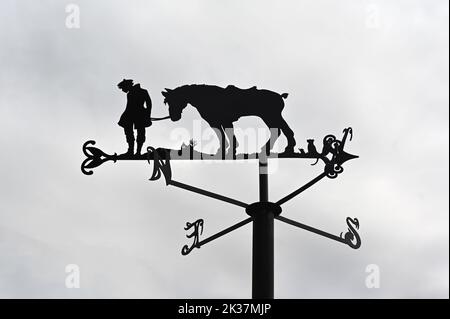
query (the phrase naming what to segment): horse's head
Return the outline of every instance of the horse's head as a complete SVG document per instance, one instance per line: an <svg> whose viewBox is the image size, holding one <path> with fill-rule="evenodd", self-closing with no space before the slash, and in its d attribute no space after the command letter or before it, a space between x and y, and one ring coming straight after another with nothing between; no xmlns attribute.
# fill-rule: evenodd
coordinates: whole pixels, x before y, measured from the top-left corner
<svg viewBox="0 0 450 319"><path fill-rule="evenodd" d="M164 89L166 90L161 92L165 99L164 100L164 104L168 104L169 110L169 114L172 121L177 121L181 119L181 115L184 108L186 107L188 103L185 98L178 89L174 89L174 90L165 88L167 89Z"/></svg>

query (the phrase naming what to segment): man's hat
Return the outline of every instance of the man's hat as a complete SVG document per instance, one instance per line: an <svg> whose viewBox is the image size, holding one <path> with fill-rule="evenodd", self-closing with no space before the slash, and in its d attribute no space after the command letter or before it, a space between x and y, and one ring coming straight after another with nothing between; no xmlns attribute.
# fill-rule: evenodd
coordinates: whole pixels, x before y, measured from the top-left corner
<svg viewBox="0 0 450 319"><path fill-rule="evenodd" d="M117 85L120 89L124 88L129 87L133 85L133 80L131 79L124 79Z"/></svg>

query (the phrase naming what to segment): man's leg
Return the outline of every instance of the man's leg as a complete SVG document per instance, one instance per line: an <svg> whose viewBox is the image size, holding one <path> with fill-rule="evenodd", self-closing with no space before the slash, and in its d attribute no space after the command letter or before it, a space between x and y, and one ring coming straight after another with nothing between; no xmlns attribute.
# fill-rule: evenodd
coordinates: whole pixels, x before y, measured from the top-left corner
<svg viewBox="0 0 450 319"><path fill-rule="evenodd" d="M144 143L146 139L145 132L145 127L141 127L143 128L137 128L137 146L136 155L141 155L141 150Z"/></svg>
<svg viewBox="0 0 450 319"><path fill-rule="evenodd" d="M131 124L130 126L124 127L124 131L128 145L128 151L124 154L129 155L133 155L134 151L134 140L135 142L134 135L133 127Z"/></svg>

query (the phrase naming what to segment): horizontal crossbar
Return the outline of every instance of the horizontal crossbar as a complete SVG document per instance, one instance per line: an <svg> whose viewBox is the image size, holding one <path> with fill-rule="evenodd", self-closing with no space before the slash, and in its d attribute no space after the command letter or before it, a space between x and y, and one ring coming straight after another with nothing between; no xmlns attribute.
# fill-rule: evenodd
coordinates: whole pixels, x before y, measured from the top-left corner
<svg viewBox="0 0 450 319"><path fill-rule="evenodd" d="M275 218L281 221L286 223L300 228L317 234L328 238L342 243L347 244L347 242L345 239L335 235L326 232L307 225L301 223L287 218L282 216L276 216Z"/></svg>
<svg viewBox="0 0 450 319"><path fill-rule="evenodd" d="M204 245L212 241L229 233L251 222L252 220L252 218L250 217L246 219L230 227L229 227L222 231L203 240L198 242L197 246L195 247L199 248Z"/></svg>
<svg viewBox="0 0 450 319"><path fill-rule="evenodd" d="M285 203L291 199L298 195L304 191L309 188L322 179L326 176L326 173L321 173L321 174L306 184L302 186L298 189L285 197L279 200L276 204L281 205Z"/></svg>
<svg viewBox="0 0 450 319"><path fill-rule="evenodd" d="M193 192L219 200L235 205L245 208L247 208L248 204L219 194L202 189L173 180L168 181L168 185L170 185L184 189Z"/></svg>

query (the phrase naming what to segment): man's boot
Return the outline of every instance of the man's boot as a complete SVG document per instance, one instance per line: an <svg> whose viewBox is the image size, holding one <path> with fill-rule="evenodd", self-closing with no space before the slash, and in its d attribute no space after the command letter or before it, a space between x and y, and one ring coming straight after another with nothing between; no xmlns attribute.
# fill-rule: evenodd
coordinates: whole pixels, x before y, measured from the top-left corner
<svg viewBox="0 0 450 319"><path fill-rule="evenodd" d="M125 154L125 155L130 156L132 156L134 153L134 141L128 141L128 150Z"/></svg>
<svg viewBox="0 0 450 319"><path fill-rule="evenodd" d="M137 144L136 156L140 156L141 154L142 147L145 141L145 127L141 127L137 129L137 136L136 140Z"/></svg>
<svg viewBox="0 0 450 319"><path fill-rule="evenodd" d="M137 143L136 156L140 156L141 155L141 151L142 149L143 143Z"/></svg>

